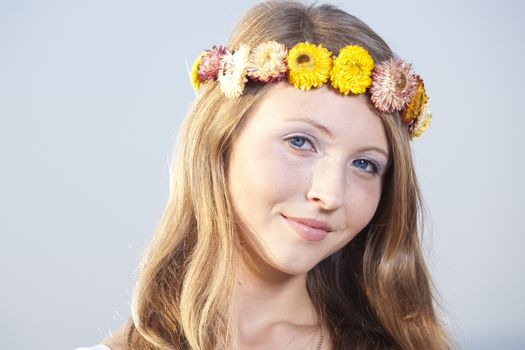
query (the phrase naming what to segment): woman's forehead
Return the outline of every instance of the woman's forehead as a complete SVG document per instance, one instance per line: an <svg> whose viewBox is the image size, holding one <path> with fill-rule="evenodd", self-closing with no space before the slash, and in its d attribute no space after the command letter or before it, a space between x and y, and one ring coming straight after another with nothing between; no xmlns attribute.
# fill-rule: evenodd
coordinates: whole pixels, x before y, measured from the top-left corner
<svg viewBox="0 0 525 350"><path fill-rule="evenodd" d="M294 115L306 116L313 118L328 119L330 115L341 114L358 114L372 117L377 115L368 102L366 95L344 95L340 94L330 87L325 85L305 91L300 90L281 82L267 92L258 103L265 112L269 110L276 112L286 112L287 116Z"/></svg>
<svg viewBox="0 0 525 350"><path fill-rule="evenodd" d="M314 128L331 140L338 141L350 138L388 150L388 144L382 120L371 107L365 95L341 95L328 86L324 86L306 91L299 90L285 83L277 85L265 94L251 113L253 125L256 130L271 130L296 125L302 125Z"/></svg>

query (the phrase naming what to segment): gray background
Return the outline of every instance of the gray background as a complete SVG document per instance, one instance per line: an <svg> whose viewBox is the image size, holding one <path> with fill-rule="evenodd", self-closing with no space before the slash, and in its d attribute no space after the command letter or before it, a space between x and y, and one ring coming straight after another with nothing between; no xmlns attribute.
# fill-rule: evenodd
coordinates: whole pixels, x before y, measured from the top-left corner
<svg viewBox="0 0 525 350"><path fill-rule="evenodd" d="M120 0L48 1L0 0L0 250L0 349L67 349L97 343L129 317L129 304L138 258L160 218L168 194L168 163L181 121L194 96L186 71L201 50L224 42L234 22L254 1L192 1L179 5L174 1L129 1ZM462 349L525 349L524 257L523 178L524 121L523 92L525 52L523 23L524 3L517 1L383 1L332 1L372 26L425 80L434 114L432 125L423 136L412 143L423 193L432 218L425 236L426 253L446 311L446 319Z"/></svg>

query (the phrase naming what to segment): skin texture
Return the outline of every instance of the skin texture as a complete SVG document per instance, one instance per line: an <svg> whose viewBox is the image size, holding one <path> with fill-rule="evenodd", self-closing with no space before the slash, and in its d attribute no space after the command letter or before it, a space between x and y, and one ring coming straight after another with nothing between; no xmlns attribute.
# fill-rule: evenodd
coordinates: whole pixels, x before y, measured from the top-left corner
<svg viewBox="0 0 525 350"><path fill-rule="evenodd" d="M342 95L327 85L305 92L281 81L251 110L245 124L234 141L228 169L228 186L241 234L243 261L238 267L231 322L237 327L237 348L246 350L279 349L315 349L320 339L320 329L311 300L306 289L306 273L322 260L342 248L366 226L374 215L381 196L383 176L388 165L389 153L388 143L382 122L372 109L365 95ZM307 241L292 229L282 215L288 216L314 218L328 222L335 229L322 241ZM113 350L125 349L123 326L103 342ZM325 126L331 133L332 137L307 122L285 120L292 118L307 118ZM331 337L326 333L322 349L331 349ZM374 173L372 160L379 165L379 173ZM375 147L387 154L374 150L362 150L367 147Z"/></svg>
<svg viewBox="0 0 525 350"><path fill-rule="evenodd" d="M389 147L383 124L370 105L366 95L342 95L327 85L305 92L297 89L287 83L280 82L249 113L246 123L234 141L228 171L228 184L243 244L244 263L239 267L234 309L234 321L238 322L239 336L237 340L243 349L269 349L273 348L302 349L316 348L320 330L306 288L306 275L316 264L343 247L367 225L375 213L381 196L383 176L389 163ZM328 222L335 229L322 241L307 241L291 228L284 216L314 218ZM305 121L289 121L289 119L306 118L326 126L332 137ZM379 165L379 173L373 173L373 161ZM376 147L385 153L375 150L362 150L369 147ZM325 340L324 349L328 349L329 340Z"/></svg>
<svg viewBox="0 0 525 350"><path fill-rule="evenodd" d="M371 173L372 167L366 160L375 160L385 168L388 158L377 151L359 152L360 147L376 146L388 152L388 145L382 122L368 106L364 95L352 96L341 95L325 85L320 88L304 92L286 84L281 84L269 93L250 115L248 121L234 145L230 166L229 183L234 206L244 226L243 231L261 250L268 263L278 272L293 275L305 274L319 262L344 246L361 230L366 226L374 214L380 199L382 184L382 176ZM290 230L281 213L286 216L322 218L335 228L323 241L314 242L305 240ZM326 126L334 135L333 139L306 122L285 120L292 118L309 118ZM301 137L311 138L313 145L306 140Z"/></svg>

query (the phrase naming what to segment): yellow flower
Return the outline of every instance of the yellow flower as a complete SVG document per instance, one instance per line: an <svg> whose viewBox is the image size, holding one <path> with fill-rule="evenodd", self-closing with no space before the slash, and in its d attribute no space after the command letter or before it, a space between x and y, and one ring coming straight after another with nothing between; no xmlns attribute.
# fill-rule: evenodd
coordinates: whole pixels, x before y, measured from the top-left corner
<svg viewBox="0 0 525 350"><path fill-rule="evenodd" d="M373 59L366 49L356 45L347 45L339 51L339 55L334 60L334 66L331 73L331 82L333 87L340 90L340 92L346 95L350 92L356 94L360 94L365 92L367 87L371 84L371 73L374 67L374 61Z"/></svg>
<svg viewBox="0 0 525 350"><path fill-rule="evenodd" d="M403 111L401 115L404 124L409 124L411 121L416 119L422 112L423 108L428 101L428 97L425 90L423 80L418 76L416 76L417 82L417 88L416 93L407 107Z"/></svg>
<svg viewBox="0 0 525 350"><path fill-rule="evenodd" d="M409 128L409 132L410 140L420 136L428 127L431 121L432 113L429 107L428 102L423 106L421 114L418 117Z"/></svg>
<svg viewBox="0 0 525 350"><path fill-rule="evenodd" d="M199 67L201 63L203 55L206 54L204 50L200 55L194 62L192 67L191 76L191 82L193 87L195 91L198 91L202 84L202 82L199 78L198 73Z"/></svg>
<svg viewBox="0 0 525 350"><path fill-rule="evenodd" d="M304 91L309 90L312 86L316 87L320 86L328 80L332 66L331 52L321 45L317 45L306 42L297 43L297 44L289 50L287 58L289 70L288 80L296 87Z"/></svg>

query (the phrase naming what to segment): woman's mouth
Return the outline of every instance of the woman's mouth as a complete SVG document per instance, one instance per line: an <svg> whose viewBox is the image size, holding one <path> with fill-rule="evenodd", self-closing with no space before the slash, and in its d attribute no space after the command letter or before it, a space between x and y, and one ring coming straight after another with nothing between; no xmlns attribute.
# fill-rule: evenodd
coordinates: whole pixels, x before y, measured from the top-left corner
<svg viewBox="0 0 525 350"><path fill-rule="evenodd" d="M287 217L281 214L286 221L289 225L295 231L303 238L310 241L318 241L322 240L327 237L329 231L320 228L316 228L297 221Z"/></svg>

